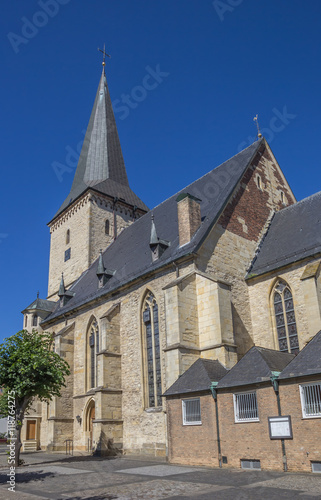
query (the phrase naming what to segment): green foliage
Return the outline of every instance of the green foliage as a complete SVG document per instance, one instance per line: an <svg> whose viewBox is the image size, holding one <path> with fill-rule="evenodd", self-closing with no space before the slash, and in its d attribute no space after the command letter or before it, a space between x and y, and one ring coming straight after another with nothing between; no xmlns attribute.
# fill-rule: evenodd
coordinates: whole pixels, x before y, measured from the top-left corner
<svg viewBox="0 0 321 500"><path fill-rule="evenodd" d="M52 350L53 339L51 334L47 333L39 333L35 330L31 333L23 330L14 335L6 339L0 346L0 386L5 387L3 395L0 399L0 414L8 414L3 411L6 407L6 403L8 392L14 391L16 404L28 400L30 403L35 396L42 400L51 400L53 396L60 396L61 387L65 386L65 378L70 372L68 363Z"/></svg>

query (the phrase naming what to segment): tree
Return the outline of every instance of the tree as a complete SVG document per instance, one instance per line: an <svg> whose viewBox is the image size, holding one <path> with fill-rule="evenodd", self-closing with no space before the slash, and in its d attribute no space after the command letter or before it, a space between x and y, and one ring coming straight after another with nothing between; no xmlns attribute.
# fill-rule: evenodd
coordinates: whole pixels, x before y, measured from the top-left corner
<svg viewBox="0 0 321 500"><path fill-rule="evenodd" d="M34 330L30 334L27 330L23 330L5 340L0 346L0 386L4 387L3 394L0 398L0 414L8 416L9 439L12 447L9 463L19 466L21 443L21 428L26 411L30 408L35 398L45 401L51 400L55 396L61 396L60 391L65 384L65 377L70 374L69 364L53 351L53 336L48 333L39 333Z"/></svg>

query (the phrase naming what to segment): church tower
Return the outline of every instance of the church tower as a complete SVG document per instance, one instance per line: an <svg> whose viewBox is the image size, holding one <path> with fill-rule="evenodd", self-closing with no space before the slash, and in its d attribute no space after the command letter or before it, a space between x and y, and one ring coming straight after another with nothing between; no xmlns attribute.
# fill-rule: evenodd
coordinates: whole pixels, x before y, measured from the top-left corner
<svg viewBox="0 0 321 500"><path fill-rule="evenodd" d="M48 299L56 300L60 282L61 272L64 276L64 281L67 289L98 257L100 249L104 249L114 241L121 230L148 211L147 207L130 189L120 143L103 63L103 69L96 96L73 182L69 194L49 224L51 237L48 294Z"/></svg>

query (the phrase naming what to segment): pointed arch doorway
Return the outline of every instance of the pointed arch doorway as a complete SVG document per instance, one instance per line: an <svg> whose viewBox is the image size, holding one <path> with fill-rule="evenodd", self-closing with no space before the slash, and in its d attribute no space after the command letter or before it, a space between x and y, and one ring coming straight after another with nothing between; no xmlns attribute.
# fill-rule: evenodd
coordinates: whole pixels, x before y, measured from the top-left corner
<svg viewBox="0 0 321 500"><path fill-rule="evenodd" d="M88 439L87 447L87 451L91 453L93 449L93 422L95 419L95 401L91 400L88 405L87 407L86 424Z"/></svg>

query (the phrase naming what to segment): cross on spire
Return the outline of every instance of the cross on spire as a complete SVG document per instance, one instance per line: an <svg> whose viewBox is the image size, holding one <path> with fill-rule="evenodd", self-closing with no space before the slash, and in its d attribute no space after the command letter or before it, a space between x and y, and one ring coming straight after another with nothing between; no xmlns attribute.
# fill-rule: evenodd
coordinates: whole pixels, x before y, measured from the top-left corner
<svg viewBox="0 0 321 500"><path fill-rule="evenodd" d="M98 51L100 51L103 55L103 61L102 63L103 67L105 66L105 62L106 56L110 58L112 57L107 53L106 54L105 47L105 43L104 46L103 50L98 47Z"/></svg>
<svg viewBox="0 0 321 500"><path fill-rule="evenodd" d="M258 113L253 119L254 122L255 120L258 132L258 138L261 138L262 136L259 126L258 119Z"/></svg>

